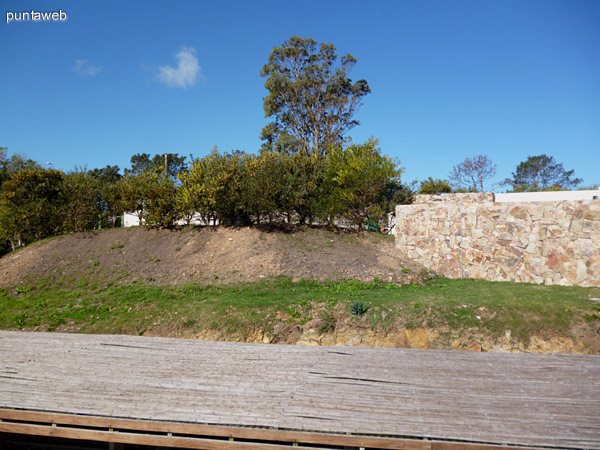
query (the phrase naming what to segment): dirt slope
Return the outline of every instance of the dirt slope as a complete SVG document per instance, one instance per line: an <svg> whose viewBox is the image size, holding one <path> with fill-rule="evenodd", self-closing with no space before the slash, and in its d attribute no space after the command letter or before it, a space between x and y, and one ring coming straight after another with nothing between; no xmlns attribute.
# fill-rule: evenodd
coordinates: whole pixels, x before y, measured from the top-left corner
<svg viewBox="0 0 600 450"><path fill-rule="evenodd" d="M159 284L178 284L196 282L226 282L249 281L280 275L296 278L325 279L352 278L368 281L377 278L398 283L414 281L421 269L406 261L396 248L392 237L369 233L358 235L352 232L305 228L289 232L267 232L252 228L231 228L219 227L176 230L149 230L142 228L125 228L67 235L39 242L0 259L0 286L14 286L30 278L47 277L49 281L62 279L69 282L94 279L111 280L126 283L136 279Z"/></svg>

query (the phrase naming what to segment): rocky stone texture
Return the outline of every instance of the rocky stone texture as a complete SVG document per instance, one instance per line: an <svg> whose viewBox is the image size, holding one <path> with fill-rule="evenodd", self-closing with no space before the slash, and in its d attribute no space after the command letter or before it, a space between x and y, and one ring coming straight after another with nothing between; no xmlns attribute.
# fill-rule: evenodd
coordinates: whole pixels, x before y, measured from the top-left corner
<svg viewBox="0 0 600 450"><path fill-rule="evenodd" d="M430 348L431 344L439 338L439 330L418 328L416 329L406 329L383 334L370 330L346 330L330 333L319 334L315 329L305 330L296 343L298 345L327 345L350 346L391 347L425 349Z"/></svg>
<svg viewBox="0 0 600 450"><path fill-rule="evenodd" d="M600 200L517 203L494 203L494 193L468 194L418 195L413 205L399 205L396 209L396 246L414 261L439 274L451 278L468 277L499 281L513 281L563 285L600 286Z"/></svg>

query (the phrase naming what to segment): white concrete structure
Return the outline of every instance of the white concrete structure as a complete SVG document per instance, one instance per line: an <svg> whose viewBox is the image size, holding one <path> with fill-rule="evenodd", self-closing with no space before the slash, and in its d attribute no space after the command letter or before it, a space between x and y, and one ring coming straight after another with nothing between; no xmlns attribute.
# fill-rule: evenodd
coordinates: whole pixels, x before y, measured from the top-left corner
<svg viewBox="0 0 600 450"><path fill-rule="evenodd" d="M140 222L138 216L134 214L130 213L124 213L123 218L123 227L131 227L140 225Z"/></svg>
<svg viewBox="0 0 600 450"><path fill-rule="evenodd" d="M138 216L134 214L130 213L125 213L123 217L123 226L128 227L139 226L140 222ZM196 213L192 218L191 223L193 225L200 225L204 226L211 225L218 225L218 220L212 220L207 223L202 219L200 215ZM186 225L187 223L183 218L175 222L176 225Z"/></svg>
<svg viewBox="0 0 600 450"><path fill-rule="evenodd" d="M395 213L388 213L387 217L388 221L387 227L384 231L384 233L389 234L396 235L395 218Z"/></svg>
<svg viewBox="0 0 600 450"><path fill-rule="evenodd" d="M557 201L566 201L585 200L600 199L600 189L595 190L586 190L564 191L529 192L495 194L495 202L499 203L512 202L534 202Z"/></svg>

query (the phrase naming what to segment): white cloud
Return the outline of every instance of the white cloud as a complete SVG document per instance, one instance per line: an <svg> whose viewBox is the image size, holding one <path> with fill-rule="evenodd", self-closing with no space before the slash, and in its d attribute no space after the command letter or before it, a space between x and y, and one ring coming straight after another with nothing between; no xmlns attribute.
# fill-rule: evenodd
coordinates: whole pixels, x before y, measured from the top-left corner
<svg viewBox="0 0 600 450"><path fill-rule="evenodd" d="M197 78L202 76L201 69L198 63L195 49L191 47L183 46L175 56L177 63L177 67L165 66L159 67L159 71L155 78L171 87L175 87L184 89L195 84Z"/></svg>
<svg viewBox="0 0 600 450"><path fill-rule="evenodd" d="M101 71L102 67L100 66L95 66L90 64L89 60L85 59L76 60L74 69L77 74L83 76L89 76L93 77Z"/></svg>

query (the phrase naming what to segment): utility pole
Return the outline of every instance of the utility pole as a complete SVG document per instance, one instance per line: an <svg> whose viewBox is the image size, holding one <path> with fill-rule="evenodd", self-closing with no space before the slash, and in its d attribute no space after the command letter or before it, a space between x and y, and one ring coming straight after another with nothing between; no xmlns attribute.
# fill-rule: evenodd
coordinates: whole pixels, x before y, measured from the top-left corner
<svg viewBox="0 0 600 450"><path fill-rule="evenodd" d="M168 155L166 152L164 155L164 171L166 177L168 174Z"/></svg>

